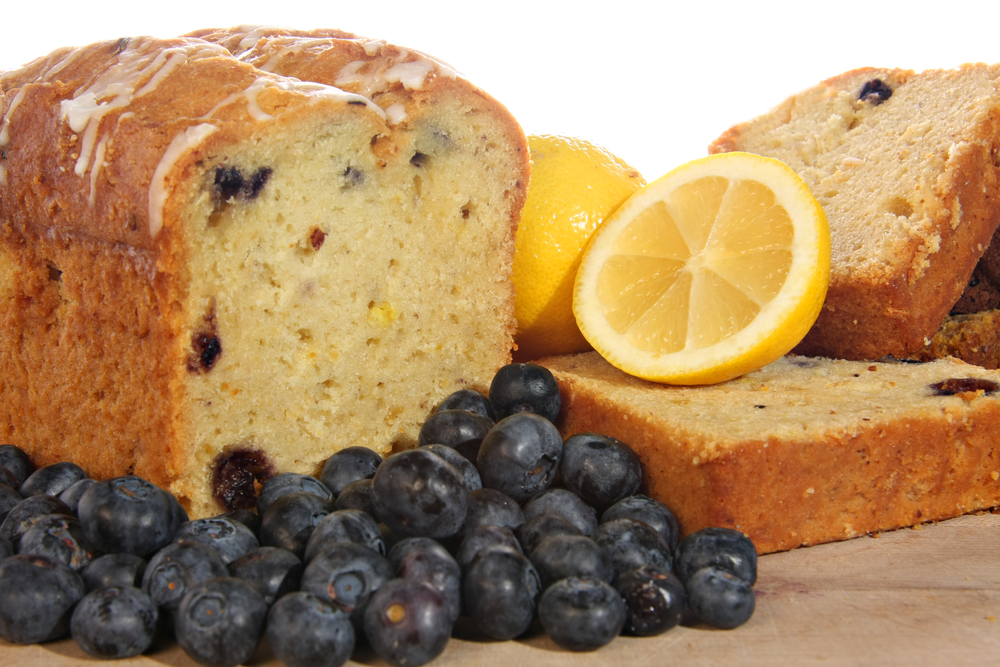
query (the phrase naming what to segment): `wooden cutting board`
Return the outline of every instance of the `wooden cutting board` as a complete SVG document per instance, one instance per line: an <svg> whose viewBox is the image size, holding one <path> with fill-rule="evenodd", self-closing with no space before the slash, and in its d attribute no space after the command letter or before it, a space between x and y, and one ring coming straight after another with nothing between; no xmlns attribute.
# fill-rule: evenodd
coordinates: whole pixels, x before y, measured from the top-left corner
<svg viewBox="0 0 1000 667"><path fill-rule="evenodd" d="M599 666L660 667L672 664L688 666L819 665L974 666L1000 665L1000 514L985 513L878 535L764 556L760 559L756 611L749 622L736 630L722 631L705 627L677 628L655 638L622 637L594 653L574 654L563 651L542 634L502 643L453 639L442 656L431 664L441 667L529 665L533 667L595 667ZM14 667L88 667L98 663L81 652L71 639L27 648L0 641L0 665ZM116 667L197 666L175 644L158 647L148 655L114 663ZM249 665L269 667L281 664L262 645ZM360 652L351 664L384 665L372 653Z"/></svg>

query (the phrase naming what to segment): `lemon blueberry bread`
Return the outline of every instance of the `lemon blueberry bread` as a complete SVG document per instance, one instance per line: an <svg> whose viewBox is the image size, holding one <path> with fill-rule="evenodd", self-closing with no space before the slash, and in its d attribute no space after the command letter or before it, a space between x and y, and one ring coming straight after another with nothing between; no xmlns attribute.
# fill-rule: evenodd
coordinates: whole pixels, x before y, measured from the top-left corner
<svg viewBox="0 0 1000 667"><path fill-rule="evenodd" d="M134 472L172 490L196 517L253 501L254 482L280 471L314 472L336 448L361 444L383 452L415 443L419 424L440 398L461 387L485 389L497 368L509 360L514 322L510 271L514 233L530 172L525 137L504 107L447 68L425 56L392 86L390 103L328 85L281 76L242 62L223 46L195 38L137 38L64 49L0 76L0 439L21 445L41 464L63 459L77 461L95 478ZM417 113L425 100L448 99L431 113ZM368 40L353 39L351 48L364 54Z"/></svg>
<svg viewBox="0 0 1000 667"><path fill-rule="evenodd" d="M747 151L781 159L802 176L827 213L831 230L832 254L831 282L825 305L816 324L796 350L800 353L868 360L890 354L901 357L917 352L930 340L963 293L1000 220L1000 156L1000 66L972 65L958 69L921 72L868 68L843 73L787 100L767 114L729 129L709 147L710 152Z"/></svg>
<svg viewBox="0 0 1000 667"><path fill-rule="evenodd" d="M667 386L625 375L592 352L541 359L560 382L563 408L558 424L564 436L582 432L603 432L631 445L643 462L649 494L673 508L685 534L709 526L733 527L747 534L762 553L854 537L869 532L907 526L1000 505L1000 373L948 358L927 363L845 361L791 355L732 381L709 386Z"/></svg>

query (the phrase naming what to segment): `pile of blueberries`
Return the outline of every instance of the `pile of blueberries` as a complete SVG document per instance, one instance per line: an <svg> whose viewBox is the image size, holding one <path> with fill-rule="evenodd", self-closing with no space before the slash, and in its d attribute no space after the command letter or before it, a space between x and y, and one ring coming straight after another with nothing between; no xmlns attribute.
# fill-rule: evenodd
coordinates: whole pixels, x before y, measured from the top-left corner
<svg viewBox="0 0 1000 667"><path fill-rule="evenodd" d="M421 665L441 654L453 633L504 640L544 630L557 645L573 651L595 650L622 634L654 636L685 622L734 629L753 614L757 554L751 541L735 530L708 527L679 541L678 521L665 505L640 494L643 472L637 455L624 443L599 434L577 434L564 441L552 422L560 411L559 387L549 370L533 364L510 364L497 372L488 396L466 389L449 396L421 427L417 447L384 458L366 448L350 447L331 455L318 478L285 472L266 480L257 497L257 513L243 510L191 522L174 496L134 475L95 482L73 463L58 463L35 470L24 452L11 444L0 448L0 637L15 643L38 643L70 635L86 653L99 658L131 657L147 650L159 633L171 633L194 661L211 666L237 665L250 659L263 635L276 656L291 667L335 667L350 658L358 642L392 665Z"/></svg>

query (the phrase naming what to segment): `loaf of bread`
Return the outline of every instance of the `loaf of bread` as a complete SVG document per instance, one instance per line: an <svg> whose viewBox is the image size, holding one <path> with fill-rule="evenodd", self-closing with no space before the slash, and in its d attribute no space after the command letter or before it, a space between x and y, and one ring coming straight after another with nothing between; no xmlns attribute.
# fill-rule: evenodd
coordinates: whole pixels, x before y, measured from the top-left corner
<svg viewBox="0 0 1000 667"><path fill-rule="evenodd" d="M194 518L254 503L255 485L276 471L316 472L332 451L361 444L382 452L415 444L419 424L442 397L460 388L486 389L497 368L509 360L514 327L511 273L513 238L529 179L528 150L523 132L504 106L433 58L334 30L279 47L305 72L328 51L343 55L342 75L363 78L367 85L331 85L282 76L233 55L221 40L136 38L59 50L0 78L0 440L20 445L40 464L72 459L97 478L134 472L178 494ZM264 31L236 39L265 48Z"/></svg>
<svg viewBox="0 0 1000 667"><path fill-rule="evenodd" d="M582 432L604 432L634 447L645 466L647 493L673 509L685 534L709 526L733 527L749 535L761 553L844 539L871 532L938 520L1000 504L1000 373L948 359L925 363L844 361L790 355L738 379L712 386L682 387L647 382L622 373L593 352L540 360L556 376L562 390L563 408L558 424L564 436Z"/></svg>
<svg viewBox="0 0 1000 667"><path fill-rule="evenodd" d="M712 153L740 150L780 158L802 176L827 213L831 230L832 254L831 283L822 314L796 351L802 354L869 360L889 354L902 358L923 349L962 295L1000 220L1000 66L973 65L959 69L921 72L867 68L844 73L790 98L764 116L731 128L709 146Z"/></svg>

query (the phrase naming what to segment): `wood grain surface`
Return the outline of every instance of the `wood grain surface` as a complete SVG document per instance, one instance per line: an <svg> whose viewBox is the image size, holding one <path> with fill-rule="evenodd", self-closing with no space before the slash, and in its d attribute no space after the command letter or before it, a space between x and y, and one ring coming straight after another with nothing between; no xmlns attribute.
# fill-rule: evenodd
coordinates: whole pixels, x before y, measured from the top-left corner
<svg viewBox="0 0 1000 667"><path fill-rule="evenodd" d="M655 638L622 637L593 653L574 654L563 651L542 634L503 643L454 638L433 665L440 667L497 667L514 665L528 667L668 666L821 665L923 666L1000 665L1000 515L985 513L878 535L764 556L760 559L756 611L750 622L735 630L723 631L702 627L679 627ZM81 652L72 640L22 647L0 641L0 665L7 667L84 667L100 663ZM147 656L112 663L120 667L197 666L174 644L156 646ZM280 665L263 644L249 665L267 667ZM351 664L384 665L373 655L360 650Z"/></svg>

